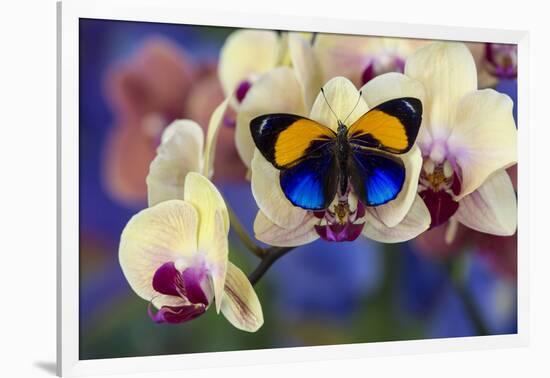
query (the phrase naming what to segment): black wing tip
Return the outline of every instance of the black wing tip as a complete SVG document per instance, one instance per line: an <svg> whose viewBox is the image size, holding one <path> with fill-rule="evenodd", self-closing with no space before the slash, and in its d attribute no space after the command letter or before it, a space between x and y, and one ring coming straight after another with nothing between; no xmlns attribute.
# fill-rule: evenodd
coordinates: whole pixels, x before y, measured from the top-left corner
<svg viewBox="0 0 550 378"><path fill-rule="evenodd" d="M378 105L377 107L380 107L389 106L398 102L405 102L409 104L414 108L421 114L422 112L423 106L422 102L419 98L415 97L397 97L399 98L394 98L386 101Z"/></svg>
<svg viewBox="0 0 550 378"><path fill-rule="evenodd" d="M413 104L413 107L417 108L419 114L422 114L423 110L423 106L422 102L419 98L413 97L405 97L404 99L408 102Z"/></svg>

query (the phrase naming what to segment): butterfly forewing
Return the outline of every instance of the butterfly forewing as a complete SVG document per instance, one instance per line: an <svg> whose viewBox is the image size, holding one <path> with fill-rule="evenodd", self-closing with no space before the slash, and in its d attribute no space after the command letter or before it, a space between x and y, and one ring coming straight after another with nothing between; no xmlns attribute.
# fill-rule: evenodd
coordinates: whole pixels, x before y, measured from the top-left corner
<svg viewBox="0 0 550 378"><path fill-rule="evenodd" d="M265 158L277 168L287 168L296 164L300 161L306 158L316 154L319 150L330 149L335 141L336 134L329 128L307 118L291 114L277 113L257 117L251 121L250 128L253 139L256 145Z"/></svg>
<svg viewBox="0 0 550 378"><path fill-rule="evenodd" d="M348 139L350 143L361 147L378 149L396 154L400 154L408 152L414 144L418 133L422 118L422 105L419 99L413 98L398 98L383 103L368 111L349 127L348 132Z"/></svg>

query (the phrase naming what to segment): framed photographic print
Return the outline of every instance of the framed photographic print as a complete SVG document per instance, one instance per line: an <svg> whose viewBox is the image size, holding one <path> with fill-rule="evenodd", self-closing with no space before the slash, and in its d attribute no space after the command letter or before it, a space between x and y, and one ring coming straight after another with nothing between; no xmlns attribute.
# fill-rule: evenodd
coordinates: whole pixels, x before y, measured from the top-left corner
<svg viewBox="0 0 550 378"><path fill-rule="evenodd" d="M527 218L525 193L527 172L527 95L528 39L527 32L394 24L221 12L200 12L171 1L142 1L101 3L78 1L58 3L59 46L58 213L58 373L64 375L135 372L260 363L486 348L525 345L527 338Z"/></svg>

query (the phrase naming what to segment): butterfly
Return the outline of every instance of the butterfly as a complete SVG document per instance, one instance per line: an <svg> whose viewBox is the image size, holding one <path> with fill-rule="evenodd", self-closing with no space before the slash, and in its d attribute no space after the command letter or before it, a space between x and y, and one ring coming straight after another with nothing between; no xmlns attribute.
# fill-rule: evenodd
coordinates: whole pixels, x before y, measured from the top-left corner
<svg viewBox="0 0 550 378"><path fill-rule="evenodd" d="M416 139L422 119L422 103L418 98L404 97L387 101L369 110L348 127L336 117L338 121L337 131L310 119L295 114L277 113L258 116L250 122L250 130L256 146L263 156L276 168L280 171L279 179L282 190L287 199L295 206L308 210L323 210L328 208L337 194L343 195L348 192L350 186L363 204L367 206L378 206L395 199L402 189L405 179L405 169L403 161L397 155L404 154L412 148Z"/></svg>

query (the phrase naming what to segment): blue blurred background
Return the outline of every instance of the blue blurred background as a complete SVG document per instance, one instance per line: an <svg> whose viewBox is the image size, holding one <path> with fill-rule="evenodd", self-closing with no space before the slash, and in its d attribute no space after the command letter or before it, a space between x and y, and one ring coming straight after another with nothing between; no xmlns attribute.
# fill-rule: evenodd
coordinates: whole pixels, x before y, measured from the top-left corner
<svg viewBox="0 0 550 378"><path fill-rule="evenodd" d="M320 241L296 249L277 262L256 287L264 311L265 323L258 333L250 334L236 330L222 317L209 310L205 316L181 325L156 325L147 317L147 303L134 294L125 280L118 262L119 235L131 216L146 206L145 191L132 183L144 181L144 172L158 142L158 130L151 131L151 125L166 125L173 119L197 114L197 109L188 108L201 95L210 98L207 89L221 97L214 69L207 68L218 59L219 50L231 29L195 26L80 19L80 359L87 359L334 344L510 333L517 332L517 294L515 272L516 238L485 238L479 243L464 243L451 252L423 251L421 242L386 245L361 239L351 243L332 244ZM244 175L215 177L215 182L250 231L257 209ZM156 87L154 72L178 72L190 69L189 80L178 84L186 94L179 114L168 99L158 102L146 93L162 90ZM250 272L258 262L232 234L230 248L230 258L246 272ZM496 87L517 99L515 80L508 80ZM219 141L232 148L231 129ZM149 110L147 114L141 113L138 104ZM112 167L118 167L114 174L105 173ZM202 104L206 110L212 104Z"/></svg>

